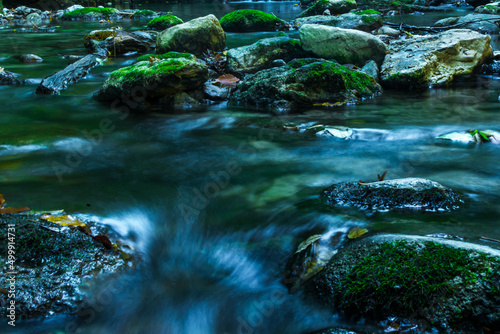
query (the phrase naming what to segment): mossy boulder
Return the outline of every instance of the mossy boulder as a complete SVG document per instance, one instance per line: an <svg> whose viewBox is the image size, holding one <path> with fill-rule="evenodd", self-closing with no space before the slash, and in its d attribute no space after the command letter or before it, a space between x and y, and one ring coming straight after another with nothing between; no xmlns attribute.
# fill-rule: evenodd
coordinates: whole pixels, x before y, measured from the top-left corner
<svg viewBox="0 0 500 334"><path fill-rule="evenodd" d="M301 26L307 24L317 24L347 29L353 29L368 32L380 28L383 24L382 16L380 12L372 11L360 11L353 13L348 13L336 16L320 15L310 16L294 20L294 26Z"/></svg>
<svg viewBox="0 0 500 334"><path fill-rule="evenodd" d="M148 29L159 30L164 30L179 24L183 24L183 21L175 15L168 14L166 15L160 16L153 19L148 22L147 27Z"/></svg>
<svg viewBox="0 0 500 334"><path fill-rule="evenodd" d="M119 10L112 8L85 7L68 12L63 15L60 19L67 20L91 20L108 19L119 12L117 11Z"/></svg>
<svg viewBox="0 0 500 334"><path fill-rule="evenodd" d="M141 100L145 100L149 102L153 102L158 99L172 96L178 93L189 91L201 88L208 79L209 75L207 67L191 59L180 57L182 58L169 58L152 62L148 61L142 61L130 66L119 69L111 73L95 96L99 100L107 101L119 99L123 96L128 96L133 93L139 91L141 92Z"/></svg>
<svg viewBox="0 0 500 334"><path fill-rule="evenodd" d="M253 44L229 50L227 53L227 71L239 75L250 73L254 73L260 70L272 67L272 62L278 59L288 62L296 58L302 58L311 57L311 53L304 51L299 40L288 37L275 37L261 40Z"/></svg>
<svg viewBox="0 0 500 334"><path fill-rule="evenodd" d="M490 3L486 5L477 7L474 11L475 13L484 14L500 14L500 2L496 2L494 3Z"/></svg>
<svg viewBox="0 0 500 334"><path fill-rule="evenodd" d="M427 329L434 327L447 332L479 332L485 326L493 331L500 329L500 251L487 247L464 242L427 237L398 235L377 235L360 240L356 239L333 256L330 261L319 274L306 283L305 289L335 311L352 316L359 316L378 321L392 317L399 317L427 325Z"/></svg>
<svg viewBox="0 0 500 334"><path fill-rule="evenodd" d="M148 17L152 17L157 15L154 11L150 10L138 10L134 12L131 17L133 19L138 19Z"/></svg>
<svg viewBox="0 0 500 334"><path fill-rule="evenodd" d="M0 274L2 278L2 288L10 289L9 282L4 280L11 276L7 273L11 271L16 271L15 290L16 319L38 319L55 315L69 314L75 316L85 299L84 283L88 288L97 279L111 279L112 276L125 271L130 264L130 255L117 250L121 248L106 249L104 245L81 231L76 227L65 227L41 219L39 215L33 214L17 215L1 215L0 220L0 251ZM7 245L9 240L8 232L15 232L15 270L9 270ZM4 306L1 313L4 318L7 314L8 296L0 293L0 304ZM87 222L87 228L97 229L99 234L106 233L102 228ZM15 231L8 230L9 224L15 225Z"/></svg>
<svg viewBox="0 0 500 334"><path fill-rule="evenodd" d="M357 30L337 28L320 25L306 24L300 28L300 39L305 50L310 51L319 57L330 59L334 59L340 63L345 64L353 64L360 67L364 66L367 61L373 60L379 65L381 65L388 51L387 46L377 37L365 32Z"/></svg>
<svg viewBox="0 0 500 334"><path fill-rule="evenodd" d="M461 80L469 78L480 69L484 62L489 59L493 52L490 45L491 37L466 29L453 29L435 35L417 36L407 40L395 41L390 44L390 52L385 59L381 69L381 84L386 87L400 89L417 89L431 86L448 86L457 80Z"/></svg>
<svg viewBox="0 0 500 334"><path fill-rule="evenodd" d="M253 105L260 109L267 110L287 110L327 103L346 102L355 102L363 98L368 98L380 91L380 87L373 78L363 73L352 71L334 62L321 59L294 59L285 66L259 71L246 80L238 84L238 89L233 95L231 100L240 104Z"/></svg>
<svg viewBox="0 0 500 334"><path fill-rule="evenodd" d="M326 11L324 10L329 10L331 15L343 14L357 8L357 4L355 0L318 0L318 1L299 15L298 17L304 17L316 15L321 15Z"/></svg>
<svg viewBox="0 0 500 334"><path fill-rule="evenodd" d="M366 183L356 182L344 182L333 185L323 191L321 195L329 205L352 206L372 210L379 210L383 211L397 209L412 209L436 211L439 210L450 210L458 207L459 204L463 202L463 196L456 192L443 186L436 182L425 179L417 178L406 178L402 179L397 179Z"/></svg>
<svg viewBox="0 0 500 334"><path fill-rule="evenodd" d="M164 54L149 54L143 55L137 58L137 61L150 61L151 58L158 59L162 60L162 59L183 58L193 60L193 61L197 59L195 55L188 53L172 52L168 52Z"/></svg>
<svg viewBox="0 0 500 334"><path fill-rule="evenodd" d="M228 32L242 32L265 31L276 31L286 26L286 22L271 14L257 10L247 9L241 9L229 13L225 15L220 19L220 23L223 29Z"/></svg>
<svg viewBox="0 0 500 334"><path fill-rule="evenodd" d="M146 33L132 33L121 30L111 29L106 29L102 30L97 30L89 32L84 38L84 45L89 52L92 53L96 52L100 48L106 50L108 50L111 55L122 55L130 51L144 52L150 49L154 44L154 39Z"/></svg>
<svg viewBox="0 0 500 334"><path fill-rule="evenodd" d="M226 35L220 24L218 19L214 15L210 15L192 20L182 24L177 25L159 33L157 37L157 53L164 53L172 51L191 53L197 56L208 50L217 51L224 51L226 44Z"/></svg>

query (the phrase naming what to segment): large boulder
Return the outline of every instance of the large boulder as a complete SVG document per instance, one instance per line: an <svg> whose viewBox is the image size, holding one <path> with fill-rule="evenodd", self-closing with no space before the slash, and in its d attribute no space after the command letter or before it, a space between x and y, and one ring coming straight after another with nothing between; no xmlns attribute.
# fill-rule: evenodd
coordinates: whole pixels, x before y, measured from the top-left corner
<svg viewBox="0 0 500 334"><path fill-rule="evenodd" d="M323 15L307 16L309 17L297 18L294 22L294 26L301 26L307 24L317 24L336 27L346 29L354 29L369 32L379 28L383 25L383 21L381 13L373 10L366 10L364 11L357 11L353 13L349 13L336 16Z"/></svg>
<svg viewBox="0 0 500 334"><path fill-rule="evenodd" d="M318 0L315 4L310 7L300 14L298 17L304 17L316 15L322 15L327 9L331 15L334 15L346 13L352 10L357 8L357 4L355 0Z"/></svg>
<svg viewBox="0 0 500 334"><path fill-rule="evenodd" d="M238 90L232 95L232 101L243 104L253 105L265 110L288 110L301 107L310 107L314 105L331 104L338 102L343 103L347 101L354 102L360 99L370 97L379 92L380 87L373 78L363 73L352 71L334 62L321 59L294 59L285 66L259 71L246 80L239 83Z"/></svg>
<svg viewBox="0 0 500 334"><path fill-rule="evenodd" d="M439 86L446 86L458 79L469 78L492 54L490 43L491 37L466 29L447 30L437 35L415 36L411 39L396 41L390 44L390 54L386 57L381 70L381 82L383 86L402 89L423 88L430 85Z"/></svg>
<svg viewBox="0 0 500 334"><path fill-rule="evenodd" d="M157 53L163 53L172 51L192 53L196 55L200 55L208 50L217 51L223 51L226 45L226 35L220 24L218 19L214 15L210 15L192 20L182 24L177 25L161 32L157 37Z"/></svg>
<svg viewBox="0 0 500 334"><path fill-rule="evenodd" d="M333 310L354 316L362 316L378 322L393 317L411 319L414 324L425 324L427 328L436 327L442 332L479 333L484 328L489 328L492 333L500 329L500 251L489 247L465 242L438 238L404 235L389 235L388 234L356 239L333 255L329 263L314 277L307 282L305 288L309 294L319 299Z"/></svg>
<svg viewBox="0 0 500 334"><path fill-rule="evenodd" d="M90 53L94 53L100 48L108 50L111 55L122 55L131 51L144 52L152 48L154 44L154 39L148 35L138 34L127 32L122 30L107 29L103 30L97 30L89 32L84 38L84 45Z"/></svg>
<svg viewBox="0 0 500 334"><path fill-rule="evenodd" d="M495 22L500 20L500 15L480 14L475 13L473 14L469 14L465 16L448 18L437 21L434 25L436 27L444 27L459 24L461 29L468 29L476 31L481 33L492 34L500 34L500 28Z"/></svg>
<svg viewBox="0 0 500 334"><path fill-rule="evenodd" d="M109 101L132 95L140 91L141 100L153 101L163 98L173 96L178 93L185 92L202 88L203 84L208 80L209 74L206 66L188 58L172 58L160 59L152 61L140 61L133 65L119 69L111 73L95 96L98 100Z"/></svg>
<svg viewBox="0 0 500 334"><path fill-rule="evenodd" d="M257 10L247 9L241 9L229 13L225 15L220 19L220 23L224 30L228 32L241 32L264 31L274 31L282 29L286 26L286 22L275 16L274 15Z"/></svg>
<svg viewBox="0 0 500 334"><path fill-rule="evenodd" d="M263 39L253 44L229 50L227 53L227 71L239 75L250 73L254 73L260 70L272 67L272 62L278 59L288 62L296 58L305 58L312 55L311 53L304 51L299 40L293 39L289 37L277 37L271 38Z"/></svg>
<svg viewBox="0 0 500 334"><path fill-rule="evenodd" d="M118 14L118 10L113 8L83 7L85 8L80 8L67 12L62 15L61 19L66 20L94 20L107 19Z"/></svg>
<svg viewBox="0 0 500 334"><path fill-rule="evenodd" d="M183 24L183 21L175 15L168 14L166 15L160 16L153 19L148 22L147 27L148 29L159 30L164 30L179 24Z"/></svg>
<svg viewBox="0 0 500 334"><path fill-rule="evenodd" d="M317 25L308 24L300 27L300 39L305 50L310 51L322 58L333 59L343 64L350 63L362 67L368 60L373 60L379 65L381 65L388 51L387 46L377 37L362 31Z"/></svg>
<svg viewBox="0 0 500 334"><path fill-rule="evenodd" d="M350 206L373 210L379 210L384 211L394 209L415 209L435 211L438 210L448 210L456 208L459 204L463 202L463 196L453 190L446 188L440 184L430 180L418 178L406 178L366 183L358 182L344 182L333 185L323 191L321 195L329 205Z"/></svg>

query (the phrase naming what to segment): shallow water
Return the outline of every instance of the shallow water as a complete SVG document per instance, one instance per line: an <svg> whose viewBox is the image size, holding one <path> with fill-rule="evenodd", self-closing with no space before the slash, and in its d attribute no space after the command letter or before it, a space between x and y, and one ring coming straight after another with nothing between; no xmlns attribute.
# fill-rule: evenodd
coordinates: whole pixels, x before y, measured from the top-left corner
<svg viewBox="0 0 500 334"><path fill-rule="evenodd" d="M87 291L95 302L80 320L63 318L19 323L15 333L56 333L60 331L88 333L301 333L344 323L329 312L297 295L288 295L280 281L286 261L300 241L313 234L329 231L345 231L354 226L365 226L371 233L388 232L417 234L446 233L477 242L481 235L500 240L500 165L500 147L495 145L471 145L442 143L433 138L446 132L473 129L500 130L499 104L500 78L481 76L478 81L450 89L432 89L422 92L385 92L380 96L357 105L326 109L310 109L294 115L270 115L227 105L212 106L202 113L131 115L113 112L110 105L98 103L91 97L111 71L134 61L134 57L110 60L58 96L37 96L32 93L42 78L67 65L64 55L84 55L83 38L86 32L104 26L95 22L60 22L55 34L34 34L14 32L19 26L0 29L0 66L34 82L18 87L0 86L0 189L10 206L27 206L36 210L60 209L109 226L118 236L144 254L144 263L138 271L102 284L90 285ZM326 206L317 198L322 189L334 183L344 181L372 181L388 167L388 178L411 177L428 178L465 193L470 199L462 209L452 212L369 213ZM240 8L262 9L289 20L298 12L293 2L244 2L231 4L148 6L154 9L171 10L185 20L210 13L218 15ZM281 125L305 123L348 126L356 130L354 138L347 140L283 131ZM228 45L232 47L250 43L275 33L228 34ZM42 64L24 65L8 57L25 52L35 53L45 59ZM408 22L426 24L444 13L407 17ZM126 29L140 29L148 20L116 22Z"/></svg>

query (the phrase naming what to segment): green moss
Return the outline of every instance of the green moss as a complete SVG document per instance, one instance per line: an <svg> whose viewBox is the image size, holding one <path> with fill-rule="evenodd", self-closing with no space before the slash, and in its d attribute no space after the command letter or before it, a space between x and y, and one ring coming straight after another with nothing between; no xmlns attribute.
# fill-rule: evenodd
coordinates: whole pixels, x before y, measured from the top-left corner
<svg viewBox="0 0 500 334"><path fill-rule="evenodd" d="M367 9L369 10L365 10L355 11L354 14L359 15L369 15L374 14L381 15L382 13L378 11L371 9Z"/></svg>
<svg viewBox="0 0 500 334"><path fill-rule="evenodd" d="M150 57L161 59L180 58L184 58L192 60L196 60L196 57L192 54L188 53L172 52L167 52L169 53L161 54L148 54L140 56L137 60L138 62L141 61L149 61Z"/></svg>
<svg viewBox="0 0 500 334"><path fill-rule="evenodd" d="M275 31L281 26L285 24L285 22L273 15L257 10L243 9L234 11L225 15L220 19L220 23L224 30L230 32L239 32L262 31Z"/></svg>
<svg viewBox="0 0 500 334"><path fill-rule="evenodd" d="M164 30L176 25L184 23L181 19L174 15L169 14L167 15L166 15L155 18L148 22L147 27L147 28L157 30Z"/></svg>
<svg viewBox="0 0 500 334"><path fill-rule="evenodd" d="M156 13L154 11L150 10L137 10L132 16L132 18L149 17L156 15Z"/></svg>
<svg viewBox="0 0 500 334"><path fill-rule="evenodd" d="M454 248L431 242L426 242L422 244L410 243L402 241L380 243L368 254L362 254L361 259L350 268L338 286L333 286L336 306L344 310L355 310L363 312L377 308L383 309L398 310L402 316L408 316L421 307L428 306L437 300L442 300L458 290L473 286L479 280L486 281L493 285L493 289L499 289L497 275L499 268L499 258L468 250ZM462 282L458 286L457 281Z"/></svg>
<svg viewBox="0 0 500 334"><path fill-rule="evenodd" d="M76 9L76 10L66 13L62 16L62 19L68 20L72 19L76 19L90 17L97 17L95 16L103 17L107 18L116 13L117 10L113 8L104 8L90 7L86 7L84 8Z"/></svg>

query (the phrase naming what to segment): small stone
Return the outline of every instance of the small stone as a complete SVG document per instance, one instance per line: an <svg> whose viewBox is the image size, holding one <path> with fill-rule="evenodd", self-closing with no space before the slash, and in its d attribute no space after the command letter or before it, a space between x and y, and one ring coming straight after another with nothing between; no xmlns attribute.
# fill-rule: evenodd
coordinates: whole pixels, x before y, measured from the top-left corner
<svg viewBox="0 0 500 334"><path fill-rule="evenodd" d="M19 57L20 62L25 63L39 63L43 62L43 59L40 57L34 54L24 54Z"/></svg>

